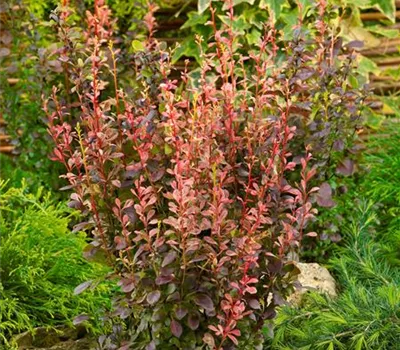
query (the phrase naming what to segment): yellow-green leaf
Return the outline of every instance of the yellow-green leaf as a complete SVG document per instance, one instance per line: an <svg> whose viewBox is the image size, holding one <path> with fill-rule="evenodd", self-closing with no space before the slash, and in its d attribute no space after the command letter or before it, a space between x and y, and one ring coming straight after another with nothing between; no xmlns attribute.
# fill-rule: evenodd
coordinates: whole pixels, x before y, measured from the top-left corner
<svg viewBox="0 0 400 350"><path fill-rule="evenodd" d="M145 48L144 44L141 41L137 40L133 40L131 45L134 51L134 52L143 51Z"/></svg>

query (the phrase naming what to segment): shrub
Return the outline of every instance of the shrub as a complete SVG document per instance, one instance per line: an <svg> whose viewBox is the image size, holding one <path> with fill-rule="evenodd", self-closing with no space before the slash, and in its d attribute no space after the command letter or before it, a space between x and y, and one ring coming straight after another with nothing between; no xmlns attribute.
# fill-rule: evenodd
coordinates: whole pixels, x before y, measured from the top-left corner
<svg viewBox="0 0 400 350"><path fill-rule="evenodd" d="M336 131L351 133L359 116L356 95L348 86L347 78L350 71L351 54L345 54L323 24L324 7L322 2L316 40L308 40L298 31L298 38L285 47L291 55L286 64L276 65L279 37L273 27L267 27L263 37L246 58L235 50L240 34L232 27L235 19L231 3L227 13L227 24L213 35L197 76L185 71L180 82L168 80L170 56L163 45L153 39L155 25L151 10L146 20L150 36L146 43L134 41L136 51L134 73L137 85L126 91L119 88L116 64L119 52L115 49L110 28L110 12L102 1L96 1L94 14L89 13L86 34L86 53L74 52L68 63L80 104L79 121L75 126L67 122L71 112L58 97L56 88L45 106L49 119L49 130L56 144L52 158L64 164L67 170L66 177L72 190L70 206L81 210L88 219L78 227L90 230L93 240L88 256L104 255L119 277L124 296L114 301L114 315L127 319L129 339L118 345L138 349L195 348L205 342L209 348L224 349L235 347L252 349L261 345L260 332L264 320L274 318L274 307L281 303L291 289L297 270L290 258L297 251L304 235L316 236L306 226L315 215L310 198L319 188L308 186L316 171L308 165L314 161L304 145L309 143L318 152L329 152ZM298 112L310 109L318 137L297 133L295 125L308 125ZM336 56L339 52L344 53L347 63ZM115 91L106 88L110 77ZM311 95L322 88L323 96Z"/></svg>
<svg viewBox="0 0 400 350"><path fill-rule="evenodd" d="M400 282L400 275L397 268L390 267L382 254L386 247L380 243L376 242L373 231L373 227L377 220L376 214L369 203L363 203L354 217L353 222L345 236L346 245L338 250L336 257L331 263L343 291L335 301L316 294L310 294L299 308L284 308L277 313L275 336L269 349L377 349L384 350L395 349L399 344L400 316L399 312Z"/></svg>
<svg viewBox="0 0 400 350"><path fill-rule="evenodd" d="M100 332L101 323L99 318L102 313L100 309L105 309L109 306L108 287L101 286L95 291L89 292L84 296L74 296L73 293L76 286L89 279L97 279L108 270L99 265L88 263L82 256L82 251L86 245L84 233L74 234L68 229L69 213L62 205L56 205L52 202L50 193L43 193L43 189L39 189L37 193L28 193L24 182L20 188L8 188L4 180L0 185L0 224L1 228L0 249L0 274L1 278L0 289L0 344L7 344L12 334L17 333L40 326L72 325L74 317L84 313L95 322L86 325L96 332Z"/></svg>

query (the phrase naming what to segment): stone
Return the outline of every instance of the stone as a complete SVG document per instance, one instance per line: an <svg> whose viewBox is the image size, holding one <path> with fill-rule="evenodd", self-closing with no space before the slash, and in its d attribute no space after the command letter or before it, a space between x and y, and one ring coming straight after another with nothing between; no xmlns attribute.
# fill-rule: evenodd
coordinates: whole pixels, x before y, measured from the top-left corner
<svg viewBox="0 0 400 350"><path fill-rule="evenodd" d="M296 305L300 303L303 293L304 294L309 291L315 291L319 293L324 294L334 299L337 295L336 288L336 283L334 279L326 268L322 266L317 263L301 263L299 262L295 264L299 268L300 272L298 279L300 286L287 300L290 304Z"/></svg>

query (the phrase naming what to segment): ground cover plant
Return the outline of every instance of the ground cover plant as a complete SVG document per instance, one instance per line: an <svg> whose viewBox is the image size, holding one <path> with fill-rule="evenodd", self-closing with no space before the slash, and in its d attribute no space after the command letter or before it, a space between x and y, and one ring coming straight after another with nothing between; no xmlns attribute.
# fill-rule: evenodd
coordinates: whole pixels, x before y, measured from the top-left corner
<svg viewBox="0 0 400 350"><path fill-rule="evenodd" d="M343 292L339 296L335 301L317 294L310 294L299 308L285 308L279 314L276 320L276 327L273 341L267 348L274 349L395 349L399 341L399 302L400 284L398 268L389 265L385 257L385 251L394 249L375 239L373 227L377 222L377 218L371 203L363 202L353 222L344 235L345 245L338 249L337 257L331 260L330 264L335 272Z"/></svg>
<svg viewBox="0 0 400 350"><path fill-rule="evenodd" d="M398 252L399 242L398 207L399 131L396 121L387 121L381 132L369 137L365 144L364 156L360 162L361 171L358 178L348 182L348 191L335 209L336 213L341 215L342 219L336 223L343 239L339 246L330 249L334 256L327 262L338 281L341 292L336 300L313 294L306 298L298 308L284 308L278 314L274 340L266 346L272 349L289 349L293 348L306 349L330 348L335 349L389 349L396 348L399 323L398 319L397 304L400 282L398 278L399 257ZM355 204L358 208L355 216L354 211Z"/></svg>
<svg viewBox="0 0 400 350"><path fill-rule="evenodd" d="M71 213L63 204L54 204L50 194L39 188L36 192L30 192L24 182L17 187L11 187L3 179L0 184L0 226L1 230L0 259L0 296L0 344L6 348L11 347L11 335L42 326L50 327L60 325L72 326L75 317L81 316L81 321L92 320L85 325L96 334L104 332L100 318L109 305L109 287L101 286L95 291L89 291L83 296L74 296L74 290L83 280L100 278L107 271L104 266L87 262L82 255L82 251L86 244L85 234L81 233L71 233L68 225Z"/></svg>
<svg viewBox="0 0 400 350"><path fill-rule="evenodd" d="M49 119L49 131L55 143L52 159L63 163L66 168L67 189L72 189L70 206L81 210L87 219L76 227L87 230L93 239L85 256L101 257L113 268L125 295L114 299L114 315L125 319L126 329L101 340L102 348L117 346L136 349L209 347L219 349L262 347L262 324L275 316L275 309L290 292L297 273L292 257L298 252L303 237L317 235L306 227L316 214L311 201L318 200L328 207L331 200L329 190L322 192L312 184L321 184L325 176L351 162L342 158L357 129L364 94L351 83L358 79L353 70L353 46L342 47L341 42L326 24L327 9L324 1L317 2L316 22L313 32L302 32L300 23L296 28L293 41L286 43L277 33L273 25L267 25L261 39L245 57L236 49L242 40L240 31L235 26L235 15L232 2L227 2L226 23L217 30L215 19L210 22L213 33L209 38L197 38L198 44L207 43L197 75L185 71L179 81L169 80L171 53L154 39L153 5L145 20L149 34L147 42L134 41L135 57L132 75L136 80L129 90L120 88L117 62L120 52L114 40L111 13L102 0L94 2L94 13L88 13L83 46L74 45L74 37L69 37L73 50L64 60L68 68L72 88L79 106L67 105L56 87L44 106ZM63 34L73 32L66 15L56 17ZM288 61L276 64L280 50L286 51ZM77 290L82 291L91 284L84 283Z"/></svg>

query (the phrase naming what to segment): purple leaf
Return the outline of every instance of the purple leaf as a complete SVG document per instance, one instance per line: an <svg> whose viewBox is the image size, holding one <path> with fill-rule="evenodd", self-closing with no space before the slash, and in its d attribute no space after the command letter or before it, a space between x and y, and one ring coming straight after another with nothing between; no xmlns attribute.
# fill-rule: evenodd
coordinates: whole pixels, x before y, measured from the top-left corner
<svg viewBox="0 0 400 350"><path fill-rule="evenodd" d="M326 182L322 184L321 184L317 197L317 203L322 207L332 207L336 205L336 204L332 199L332 189L330 185Z"/></svg>
<svg viewBox="0 0 400 350"><path fill-rule="evenodd" d="M345 145L344 146L344 141L341 139L337 140L333 143L333 149L336 151L341 151L343 150Z"/></svg>
<svg viewBox="0 0 400 350"><path fill-rule="evenodd" d="M123 292L127 293L131 292L134 288L135 287L134 282L130 279L123 279L117 284L121 286Z"/></svg>
<svg viewBox="0 0 400 350"><path fill-rule="evenodd" d="M81 231L85 229L89 226L90 226L90 223L88 222L83 222L78 224L73 227L73 231L71 232L75 233Z"/></svg>
<svg viewBox="0 0 400 350"><path fill-rule="evenodd" d="M199 326L200 320L198 314L190 314L188 318L188 325L191 330L196 330Z"/></svg>
<svg viewBox="0 0 400 350"><path fill-rule="evenodd" d="M170 328L172 333L175 337L180 338L181 335L183 331L183 329L180 323L177 321L173 319L171 321Z"/></svg>
<svg viewBox="0 0 400 350"><path fill-rule="evenodd" d="M349 176L353 175L355 170L354 163L351 159L346 158L346 159L339 163L336 169L336 171L337 173L345 176Z"/></svg>
<svg viewBox="0 0 400 350"><path fill-rule="evenodd" d="M188 312L187 308L180 306L176 309L175 314L177 319L180 320L184 318Z"/></svg>
<svg viewBox="0 0 400 350"><path fill-rule="evenodd" d="M135 210L133 206L131 206L123 209L123 213L128 216L129 220L130 223L133 224L137 221L137 215Z"/></svg>
<svg viewBox="0 0 400 350"><path fill-rule="evenodd" d="M214 307L213 303L210 297L204 294L199 294L195 296L194 300L196 304L206 310L213 310L214 308Z"/></svg>
<svg viewBox="0 0 400 350"><path fill-rule="evenodd" d="M260 305L259 301L256 299L250 299L248 302L250 307L253 309L259 309L261 308Z"/></svg>
<svg viewBox="0 0 400 350"><path fill-rule="evenodd" d="M170 251L164 258L161 266L164 267L168 265L173 262L176 258L177 255L175 251Z"/></svg>
<svg viewBox="0 0 400 350"><path fill-rule="evenodd" d="M85 321L89 320L89 316L83 314L78 316L73 319L73 323L74 325L78 325Z"/></svg>
<svg viewBox="0 0 400 350"><path fill-rule="evenodd" d="M168 283L172 281L173 280L173 276L171 275L167 276L158 276L155 281L156 285L163 285Z"/></svg>
<svg viewBox="0 0 400 350"><path fill-rule="evenodd" d="M148 294L146 299L149 304L151 305L155 304L159 300L161 295L160 291L156 290Z"/></svg>
<svg viewBox="0 0 400 350"><path fill-rule="evenodd" d="M156 345L154 341L152 341L146 346L146 350L156 350Z"/></svg>
<svg viewBox="0 0 400 350"><path fill-rule="evenodd" d="M356 40L350 42L345 46L351 49L354 48L360 48L364 47L364 41Z"/></svg>
<svg viewBox="0 0 400 350"><path fill-rule="evenodd" d="M6 47L2 47L0 50L0 57L4 57L9 55L11 53L10 49L9 49Z"/></svg>
<svg viewBox="0 0 400 350"><path fill-rule="evenodd" d="M87 281L85 282L84 282L77 286L74 290L74 295L76 295L80 294L92 285L92 281Z"/></svg>

